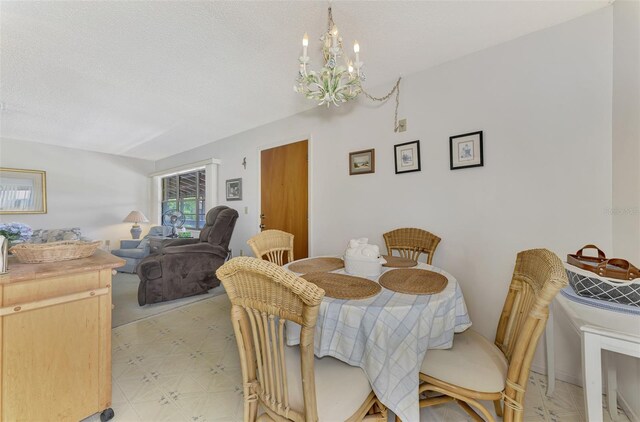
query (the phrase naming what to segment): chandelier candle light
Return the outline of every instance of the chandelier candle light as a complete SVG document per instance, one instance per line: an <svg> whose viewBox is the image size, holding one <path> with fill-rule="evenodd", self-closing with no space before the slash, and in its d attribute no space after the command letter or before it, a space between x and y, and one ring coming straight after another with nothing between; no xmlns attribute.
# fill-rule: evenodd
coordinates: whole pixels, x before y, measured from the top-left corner
<svg viewBox="0 0 640 422"><path fill-rule="evenodd" d="M384 97L373 97L362 89L362 83L366 78L362 69L363 63L360 59L360 44L354 40L353 50L355 55L355 63L343 53L343 40L333 20L331 6L329 6L327 32L320 37L325 64L318 72L308 69L310 59L308 55L309 38L306 32L302 40L303 51L299 59L299 70L294 91L303 94L309 99L317 101L319 106L325 104L329 107L333 103L337 108L340 104L356 98L361 93L371 100L381 102L386 101L395 91L396 101L394 132L398 131L397 115L399 104L399 85L401 78L398 79L393 89ZM342 58L345 64L338 64Z"/></svg>

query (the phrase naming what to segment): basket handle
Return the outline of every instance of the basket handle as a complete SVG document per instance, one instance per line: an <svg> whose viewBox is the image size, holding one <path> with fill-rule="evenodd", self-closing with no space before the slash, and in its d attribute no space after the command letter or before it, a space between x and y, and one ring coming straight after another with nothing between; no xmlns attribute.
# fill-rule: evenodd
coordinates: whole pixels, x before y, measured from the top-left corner
<svg viewBox="0 0 640 422"><path fill-rule="evenodd" d="M575 255L578 257L583 257L583 251L586 249L594 249L596 250L598 254L598 258L605 259L606 259L606 256L604 252L595 245L591 244L587 244L577 251Z"/></svg>
<svg viewBox="0 0 640 422"><path fill-rule="evenodd" d="M607 270L607 266L609 265L617 267L626 272L625 279L622 283L631 283L634 279L638 277L638 269L633 266L630 262L624 259L618 258L612 258L602 262L597 265L598 270L598 274L606 276Z"/></svg>

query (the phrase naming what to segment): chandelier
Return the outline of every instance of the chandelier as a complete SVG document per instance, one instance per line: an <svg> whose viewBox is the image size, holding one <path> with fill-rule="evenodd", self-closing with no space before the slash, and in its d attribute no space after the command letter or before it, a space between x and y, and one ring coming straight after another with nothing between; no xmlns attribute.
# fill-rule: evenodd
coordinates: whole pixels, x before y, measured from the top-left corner
<svg viewBox="0 0 640 422"><path fill-rule="evenodd" d="M355 62L348 58L343 51L343 41L333 20L331 5L328 9L328 20L327 31L320 38L324 60L324 65L318 72L308 69L310 59L308 55L308 36L305 32L302 40L303 52L299 59L299 71L294 88L295 92L301 93L311 100L318 101L318 105L324 105L328 107L332 104L338 107L339 103L343 103L356 98L361 93L373 101L384 102L395 93L395 103L394 132L398 132L400 128L398 124L398 116L400 85L401 78L398 79L393 88L388 94L382 97L374 97L365 91L361 83L366 79L362 69L363 63L359 57L360 47L357 41L354 42L353 49L355 56Z"/></svg>
<svg viewBox="0 0 640 422"><path fill-rule="evenodd" d="M310 59L307 54L308 42L308 36L305 32L302 43L303 47L303 55L299 57L300 67L294 90L313 100L318 101L320 105L326 104L328 108L332 104L336 106L357 97L362 92L361 83L365 79L359 55L359 44L355 40L353 48L355 55L355 62L351 61L343 52L343 41L333 20L331 5L328 9L328 31L321 36L322 48L325 64L318 72L308 69Z"/></svg>

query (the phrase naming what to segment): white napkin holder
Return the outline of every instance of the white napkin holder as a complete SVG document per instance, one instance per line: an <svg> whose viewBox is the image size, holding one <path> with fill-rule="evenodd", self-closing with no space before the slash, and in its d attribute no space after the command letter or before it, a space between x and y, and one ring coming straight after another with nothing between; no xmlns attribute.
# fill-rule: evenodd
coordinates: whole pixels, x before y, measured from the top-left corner
<svg viewBox="0 0 640 422"><path fill-rule="evenodd" d="M379 249L377 245L370 245L367 238L360 239L352 239L349 244L344 256L345 271L349 274L353 275L369 277L370 276L375 277L380 275L382 271L382 264L387 262L379 256Z"/></svg>

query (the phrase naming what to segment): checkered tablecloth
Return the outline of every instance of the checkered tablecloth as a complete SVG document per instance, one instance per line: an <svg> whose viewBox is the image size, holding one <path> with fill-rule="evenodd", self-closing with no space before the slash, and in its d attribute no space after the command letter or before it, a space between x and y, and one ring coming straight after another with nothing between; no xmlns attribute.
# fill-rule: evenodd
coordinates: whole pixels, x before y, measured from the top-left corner
<svg viewBox="0 0 640 422"><path fill-rule="evenodd" d="M428 349L443 349L452 347L454 333L465 331L471 324L462 292L455 278L441 269L421 263L417 268L428 269L445 275L448 280L447 286L442 292L432 295L411 295L394 292L384 288L377 296L362 300L342 300L325 297L321 304L315 332L315 353L317 357L331 356L364 370L377 396L384 404L405 422L419 421L419 402L418 391L420 367ZM287 345L299 344L299 325L287 322ZM379 277L368 277L376 282ZM345 273L343 268L335 273Z"/></svg>

